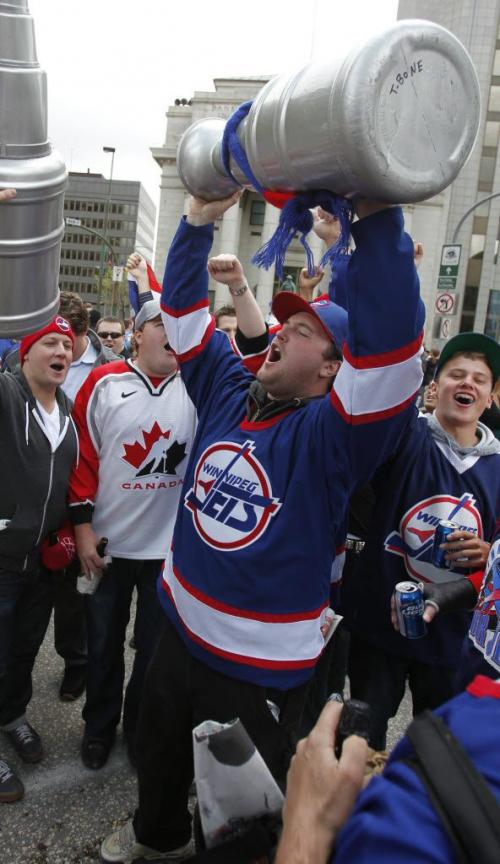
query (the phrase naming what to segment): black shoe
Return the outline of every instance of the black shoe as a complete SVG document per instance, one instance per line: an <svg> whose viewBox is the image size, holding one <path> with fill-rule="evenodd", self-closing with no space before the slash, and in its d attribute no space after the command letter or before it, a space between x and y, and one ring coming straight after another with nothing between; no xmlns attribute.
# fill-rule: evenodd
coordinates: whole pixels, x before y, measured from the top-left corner
<svg viewBox="0 0 500 864"><path fill-rule="evenodd" d="M85 767L92 770L98 770L106 764L115 738L108 739L92 738L85 735L82 740L81 749L81 758Z"/></svg>
<svg viewBox="0 0 500 864"><path fill-rule="evenodd" d="M21 781L4 761L0 759L0 803L11 803L20 800L24 795L24 787Z"/></svg>
<svg viewBox="0 0 500 864"><path fill-rule="evenodd" d="M80 697L84 691L86 686L86 665L74 665L66 667L59 692L59 696L62 701L70 702L74 701Z"/></svg>
<svg viewBox="0 0 500 864"><path fill-rule="evenodd" d="M29 723L25 722L13 729L8 731L4 729L4 733L8 738L16 751L25 762L30 763L37 763L43 758L43 748L41 740L38 734Z"/></svg>

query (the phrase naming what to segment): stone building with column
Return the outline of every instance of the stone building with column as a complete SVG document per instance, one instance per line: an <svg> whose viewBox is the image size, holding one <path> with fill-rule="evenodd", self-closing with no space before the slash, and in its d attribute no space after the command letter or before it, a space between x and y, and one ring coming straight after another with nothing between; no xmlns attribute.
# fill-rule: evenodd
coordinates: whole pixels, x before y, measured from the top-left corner
<svg viewBox="0 0 500 864"><path fill-rule="evenodd" d="M493 338L500 339L500 262L499 255L500 229L500 161L498 157L500 130L500 0L399 0L398 19L417 18L432 20L453 32L469 51L477 72L481 91L481 120L478 136L471 157L452 185L442 193L429 201L406 208L406 223L412 236L423 242L425 252L420 274L427 311L426 337L439 347L443 344L443 336L473 330L486 333ZM452 316L440 315L436 312L439 275L442 270L442 246L456 243L461 246L460 264L455 284L449 292L455 297L455 310ZM460 224L468 210L495 193L499 195L478 207ZM449 322L444 333L443 324Z"/></svg>
<svg viewBox="0 0 500 864"><path fill-rule="evenodd" d="M187 195L178 174L176 163L177 146L184 131L196 120L212 116L227 118L241 102L254 98L271 76L215 79L213 91L196 91L190 99L177 99L175 104L168 109L165 141L162 147L151 148L152 155L161 168L159 213L154 263L154 269L159 279L163 277L166 255L186 203ZM268 203L258 194L246 190L239 203L230 209L215 227L213 255L225 252L236 254L242 262L250 285L255 291L258 302L264 314L268 313L273 293L278 284L273 267L268 272L250 264L252 256L272 235L277 227L280 211ZM298 241L294 241L288 251L285 263L286 275L291 275L296 283L299 270L304 266L304 250ZM231 301L226 287L211 281L209 288L212 308L217 308ZM323 253L323 245L314 234L310 236L310 243L317 261ZM324 279L326 291L327 275Z"/></svg>

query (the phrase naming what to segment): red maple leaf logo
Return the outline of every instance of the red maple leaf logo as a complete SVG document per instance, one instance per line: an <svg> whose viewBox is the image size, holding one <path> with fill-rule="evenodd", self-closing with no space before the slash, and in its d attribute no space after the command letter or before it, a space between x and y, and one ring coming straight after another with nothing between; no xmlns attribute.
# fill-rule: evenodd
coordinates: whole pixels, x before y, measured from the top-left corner
<svg viewBox="0 0 500 864"><path fill-rule="evenodd" d="M124 452L123 459L136 469L140 467L153 445L161 438L169 439L170 435L170 430L163 432L156 420L154 424L149 432L143 430L143 437L144 445L137 441L132 444L124 443Z"/></svg>

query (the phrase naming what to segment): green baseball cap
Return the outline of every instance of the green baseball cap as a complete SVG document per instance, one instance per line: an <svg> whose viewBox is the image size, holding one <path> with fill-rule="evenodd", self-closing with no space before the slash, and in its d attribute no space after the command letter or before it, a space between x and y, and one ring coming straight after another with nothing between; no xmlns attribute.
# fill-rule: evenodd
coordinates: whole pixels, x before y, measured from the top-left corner
<svg viewBox="0 0 500 864"><path fill-rule="evenodd" d="M481 333L469 332L465 332L452 337L444 346L440 354L436 370L435 377L437 378L444 365L457 353L480 353L485 355L487 363L493 374L493 385L500 376L500 345L496 340Z"/></svg>

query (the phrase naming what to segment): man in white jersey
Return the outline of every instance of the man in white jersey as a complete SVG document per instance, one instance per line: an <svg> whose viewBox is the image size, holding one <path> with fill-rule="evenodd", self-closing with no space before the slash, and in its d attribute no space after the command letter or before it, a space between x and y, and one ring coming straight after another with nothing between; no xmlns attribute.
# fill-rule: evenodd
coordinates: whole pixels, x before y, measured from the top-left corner
<svg viewBox="0 0 500 864"><path fill-rule="evenodd" d="M71 477L70 500L80 562L84 574L103 574L96 592L85 596L88 642L87 693L83 712L85 731L80 749L84 766L95 771L106 763L122 711L124 672L124 643L133 590L137 589L134 666L126 689L123 712L123 728L130 760L135 765L135 734L144 678L164 620L156 592L156 580L171 543L171 536L185 469L196 426L196 412L178 372L176 358L167 345L158 300L148 300L135 317L134 339L137 355L134 360L119 360L92 370L75 398L74 415L79 434L81 457ZM96 549L102 537L107 537L107 552L112 561L106 569ZM149 291L138 279L139 290Z"/></svg>

